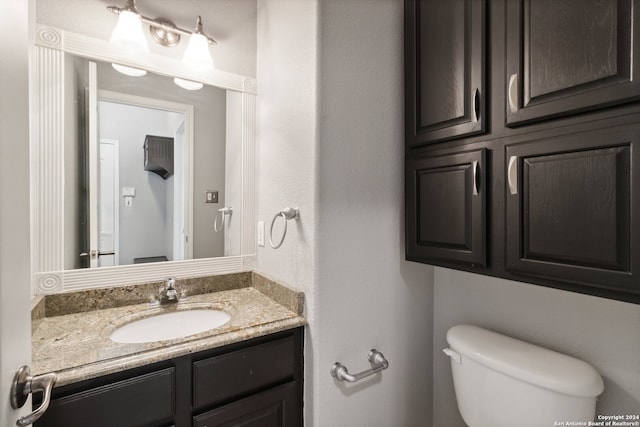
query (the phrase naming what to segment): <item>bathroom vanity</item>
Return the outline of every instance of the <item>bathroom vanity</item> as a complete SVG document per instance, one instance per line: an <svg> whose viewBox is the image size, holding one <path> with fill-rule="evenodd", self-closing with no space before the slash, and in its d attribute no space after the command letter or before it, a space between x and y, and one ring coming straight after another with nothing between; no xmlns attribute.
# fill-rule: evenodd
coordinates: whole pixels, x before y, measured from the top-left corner
<svg viewBox="0 0 640 427"><path fill-rule="evenodd" d="M302 315L302 293L293 291L253 273L178 281L177 287L194 293L181 302L159 306L145 302L120 306L125 297L134 300L159 290L157 283L49 296L46 309L48 316L34 321L33 340L33 374L53 372L58 376L49 408L36 423L36 427L111 426L194 426L199 427L220 425L295 426L302 425L303 350L304 319ZM206 308L223 311L230 315L230 320L217 328L184 337L158 341L121 343L109 339L114 331L137 320L168 314ZM34 399L34 408L40 405L37 395Z"/></svg>
<svg viewBox="0 0 640 427"><path fill-rule="evenodd" d="M39 427L58 426L72 427L77 426L109 427L114 426L190 426L199 427L223 425L296 426L302 425L303 345L303 327L293 329L210 350L201 352L72 384L55 389L50 407L35 425Z"/></svg>

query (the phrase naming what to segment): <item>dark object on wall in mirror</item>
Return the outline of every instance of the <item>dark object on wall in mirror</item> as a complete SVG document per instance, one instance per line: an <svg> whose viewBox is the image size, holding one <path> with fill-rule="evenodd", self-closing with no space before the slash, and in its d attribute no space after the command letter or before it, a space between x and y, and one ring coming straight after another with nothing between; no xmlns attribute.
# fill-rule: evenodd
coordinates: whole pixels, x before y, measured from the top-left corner
<svg viewBox="0 0 640 427"><path fill-rule="evenodd" d="M172 176L174 172L174 138L148 135L145 137L144 148L144 170L156 173L164 179L166 179Z"/></svg>

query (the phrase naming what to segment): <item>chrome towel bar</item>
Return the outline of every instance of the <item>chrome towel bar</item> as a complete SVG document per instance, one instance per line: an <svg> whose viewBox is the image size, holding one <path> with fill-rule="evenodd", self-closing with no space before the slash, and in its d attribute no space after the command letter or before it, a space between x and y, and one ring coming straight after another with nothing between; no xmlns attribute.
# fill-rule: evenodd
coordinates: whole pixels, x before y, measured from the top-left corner
<svg viewBox="0 0 640 427"><path fill-rule="evenodd" d="M333 377L340 381L354 382L374 374L388 368L389 364L382 353L373 348L368 354L368 359L372 366L372 368L356 374L350 374L345 366L338 362L334 363L330 372L332 377Z"/></svg>

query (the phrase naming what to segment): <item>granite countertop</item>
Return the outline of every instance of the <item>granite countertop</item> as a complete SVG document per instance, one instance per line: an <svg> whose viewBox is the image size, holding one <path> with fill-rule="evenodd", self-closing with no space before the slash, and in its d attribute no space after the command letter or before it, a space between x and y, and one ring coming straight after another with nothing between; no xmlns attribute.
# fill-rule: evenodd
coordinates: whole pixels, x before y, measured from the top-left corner
<svg viewBox="0 0 640 427"><path fill-rule="evenodd" d="M283 293L282 287L272 283L264 287L264 278L260 278L257 288L252 286L192 295L179 303L153 307L148 303L142 303L45 317L36 321L32 336L32 373L36 375L51 372L57 373L56 387L144 365L297 327L305 324L301 308L286 306L276 301ZM111 333L120 326L138 319L165 312L194 309L205 307L226 311L231 317L227 323L215 329L182 338L146 343L117 343L110 340ZM295 299L302 301L302 294L287 290ZM275 290L275 298L269 293Z"/></svg>

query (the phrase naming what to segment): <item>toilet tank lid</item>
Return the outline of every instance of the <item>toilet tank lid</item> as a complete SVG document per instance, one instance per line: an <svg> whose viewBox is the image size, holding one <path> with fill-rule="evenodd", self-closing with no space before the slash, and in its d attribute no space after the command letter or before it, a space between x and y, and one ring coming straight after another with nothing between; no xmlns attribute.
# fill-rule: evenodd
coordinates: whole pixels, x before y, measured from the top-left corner
<svg viewBox="0 0 640 427"><path fill-rule="evenodd" d="M534 385L558 392L574 396L591 397L601 394L604 388L603 380L597 371L589 364L581 360L529 343L472 325L458 325L449 329L446 339L453 350L489 368Z"/></svg>

